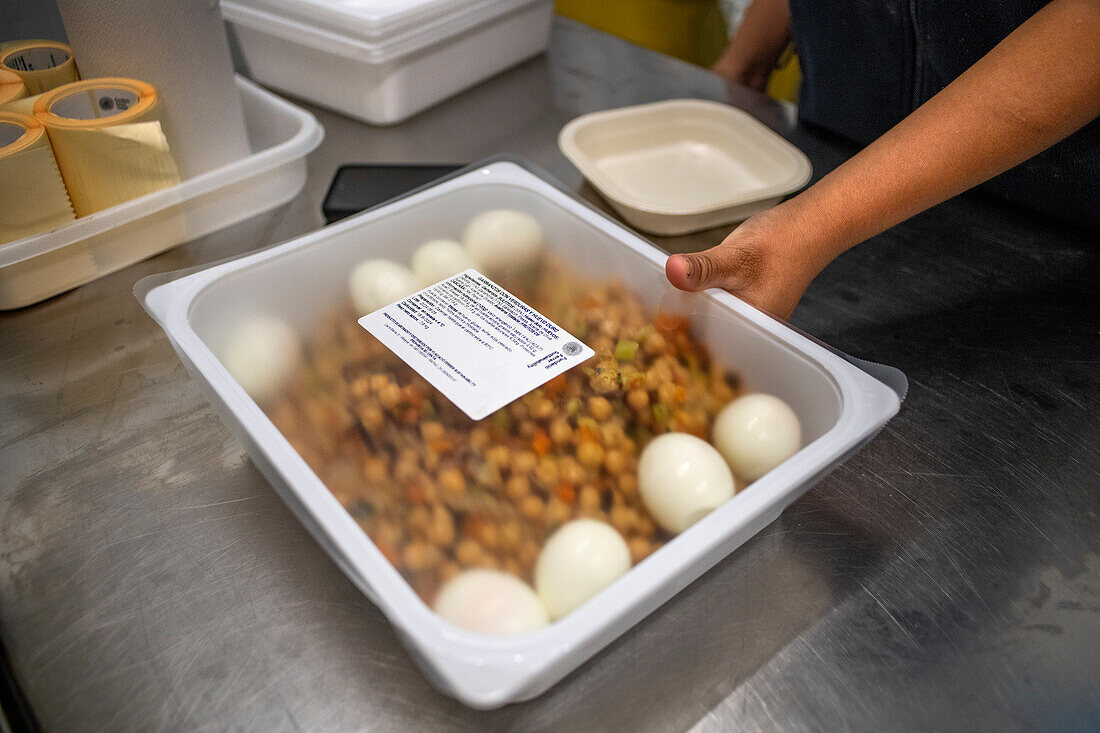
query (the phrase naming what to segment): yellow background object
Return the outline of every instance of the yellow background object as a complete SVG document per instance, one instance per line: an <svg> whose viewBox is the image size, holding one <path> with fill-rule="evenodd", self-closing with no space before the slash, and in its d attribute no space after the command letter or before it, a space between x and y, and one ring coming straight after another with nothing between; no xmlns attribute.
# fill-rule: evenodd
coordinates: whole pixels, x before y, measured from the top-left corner
<svg viewBox="0 0 1100 733"><path fill-rule="evenodd" d="M786 101L797 104L802 79L798 57L792 46L788 46L787 50L782 54L774 70L771 74L765 92L774 99Z"/></svg>
<svg viewBox="0 0 1100 733"><path fill-rule="evenodd" d="M22 80L18 75L13 72L0 68L0 107L16 100L27 98L27 92Z"/></svg>
<svg viewBox="0 0 1100 733"><path fill-rule="evenodd" d="M7 43L0 53L0 67L16 74L24 81L28 95L38 94L80 79L71 46L57 41L43 40L27 40Z"/></svg>
<svg viewBox="0 0 1100 733"><path fill-rule="evenodd" d="M34 105L35 117L45 124L63 178L77 216L84 216L180 182L180 176L161 125L159 98L151 85L133 79L103 78L72 83L43 94Z"/></svg>
<svg viewBox="0 0 1100 733"><path fill-rule="evenodd" d="M560 14L650 49L709 68L718 58L728 43L725 23L716 0L556 0L555 10ZM801 79L797 57L790 47L783 55L770 77L766 92L772 98L797 103Z"/></svg>
<svg viewBox="0 0 1100 733"><path fill-rule="evenodd" d="M27 115L9 112L0 112L0 180L3 184L0 188L0 243L8 242L55 228L75 219L74 213L57 167L45 129L41 122Z"/></svg>
<svg viewBox="0 0 1100 733"><path fill-rule="evenodd" d="M656 51L707 67L715 62L726 45L726 26L716 0L557 0L555 9L560 14Z"/></svg>

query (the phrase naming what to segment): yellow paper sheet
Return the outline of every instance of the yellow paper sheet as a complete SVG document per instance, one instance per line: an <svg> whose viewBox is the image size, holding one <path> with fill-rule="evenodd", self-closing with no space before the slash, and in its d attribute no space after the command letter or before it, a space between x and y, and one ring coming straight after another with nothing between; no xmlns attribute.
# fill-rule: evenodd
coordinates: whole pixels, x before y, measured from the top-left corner
<svg viewBox="0 0 1100 733"><path fill-rule="evenodd" d="M72 83L44 94L35 103L35 117L45 124L63 178L77 216L85 216L179 182L180 176L160 123L158 96L150 85L133 79L105 78Z"/></svg>
<svg viewBox="0 0 1100 733"><path fill-rule="evenodd" d="M0 188L0 243L8 242L58 227L74 220L74 214L42 123L31 117L17 113L0 112L0 180L3 184Z"/></svg>

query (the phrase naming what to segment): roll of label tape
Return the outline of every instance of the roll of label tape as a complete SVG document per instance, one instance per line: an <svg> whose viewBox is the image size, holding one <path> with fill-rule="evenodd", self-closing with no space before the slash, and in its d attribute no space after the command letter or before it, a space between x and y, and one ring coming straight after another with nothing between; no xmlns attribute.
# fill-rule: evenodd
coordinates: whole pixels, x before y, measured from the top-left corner
<svg viewBox="0 0 1100 733"><path fill-rule="evenodd" d="M45 40L27 40L7 43L0 53L0 68L16 74L21 78L26 88L27 95L35 95L80 79L71 47L61 42Z"/></svg>
<svg viewBox="0 0 1100 733"><path fill-rule="evenodd" d="M19 113L34 116L34 104L41 95L33 95L35 96L24 97L16 99L5 104L0 104L0 111L18 112Z"/></svg>
<svg viewBox="0 0 1100 733"><path fill-rule="evenodd" d="M13 72L0 68L0 108L4 107L10 103L19 100L27 98L27 93L26 88L21 78Z"/></svg>
<svg viewBox="0 0 1100 733"><path fill-rule="evenodd" d="M10 112L0 112L0 181L5 182L0 188L0 243L8 242L55 228L76 219L52 152L45 128L41 122L27 115Z"/></svg>
<svg viewBox="0 0 1100 733"><path fill-rule="evenodd" d="M105 78L71 83L41 95L34 104L35 117L45 125L61 173L77 216L84 216L178 183L180 176L161 126L158 94L151 85L133 79Z"/></svg>

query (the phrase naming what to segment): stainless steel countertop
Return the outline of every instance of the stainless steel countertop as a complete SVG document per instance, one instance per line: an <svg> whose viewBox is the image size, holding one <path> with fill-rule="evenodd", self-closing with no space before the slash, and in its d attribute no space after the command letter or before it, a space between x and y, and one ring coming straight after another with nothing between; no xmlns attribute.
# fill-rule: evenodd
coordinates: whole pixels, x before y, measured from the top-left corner
<svg viewBox="0 0 1100 733"><path fill-rule="evenodd" d="M550 52L394 128L371 128L319 110L328 138L309 160L310 178L303 195L277 211L162 255L32 308L0 314L0 630L18 680L43 726L51 730L117 730L594 729L618 730L1075 729L1100 726L1100 319L1100 249L1098 239L970 194L927 212L841 257L813 284L793 323L844 350L906 370L912 387L902 412L874 442L794 504L780 519L541 698L490 713L474 712L435 692L412 664L386 621L323 554L242 452L131 294L132 283L148 274L197 265L304 233L320 225L319 203L336 165L343 162L469 162L500 151L522 154L578 189L583 182L555 147L560 125L583 112L672 97L729 99L785 133L811 157L818 177L852 153L849 147L791 124L783 108L698 69L569 23L558 22ZM699 247L721 239L718 231L656 242L670 250Z"/></svg>

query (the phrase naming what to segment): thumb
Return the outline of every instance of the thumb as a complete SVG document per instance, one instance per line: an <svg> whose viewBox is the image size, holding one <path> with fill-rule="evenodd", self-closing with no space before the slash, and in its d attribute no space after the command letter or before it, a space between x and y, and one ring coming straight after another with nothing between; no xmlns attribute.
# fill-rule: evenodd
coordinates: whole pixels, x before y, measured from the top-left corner
<svg viewBox="0 0 1100 733"><path fill-rule="evenodd" d="M666 275L671 284L682 290L694 291L715 287L723 288L735 292L744 288L758 276L762 263L754 249L730 242L725 242L703 252L686 254L676 254L669 257L665 264Z"/></svg>

